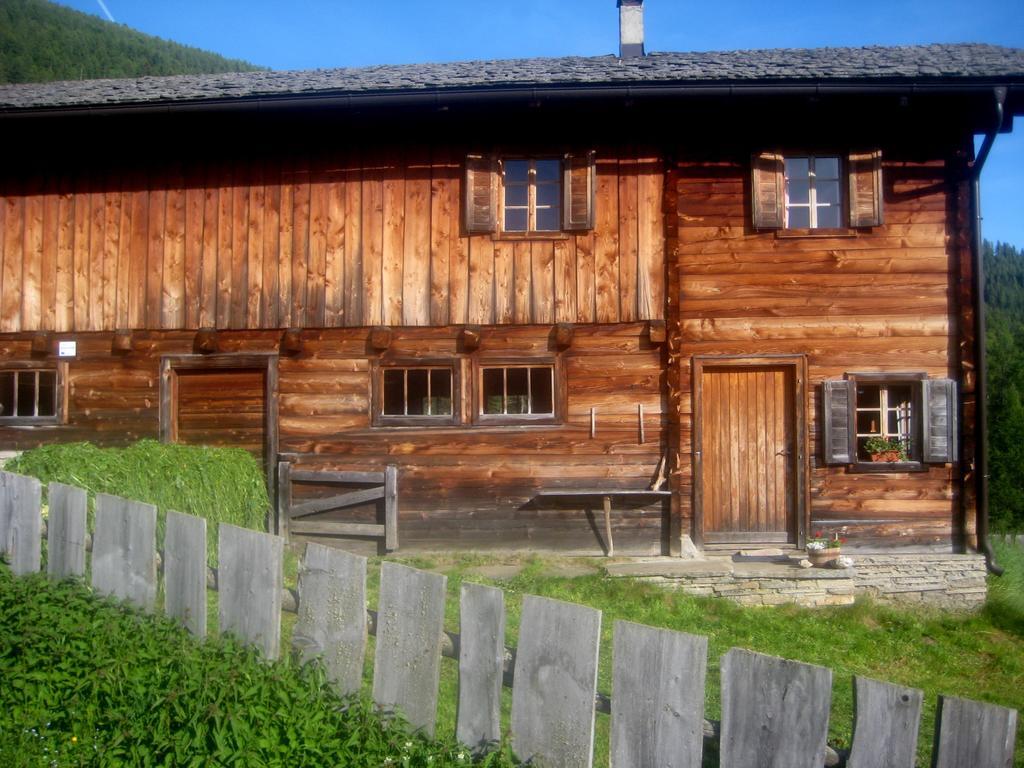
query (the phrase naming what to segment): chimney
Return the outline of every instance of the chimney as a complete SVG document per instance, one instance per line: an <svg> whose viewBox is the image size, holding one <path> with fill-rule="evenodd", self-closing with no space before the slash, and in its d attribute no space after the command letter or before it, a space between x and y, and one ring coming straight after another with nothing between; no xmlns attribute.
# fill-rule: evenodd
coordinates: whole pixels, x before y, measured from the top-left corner
<svg viewBox="0 0 1024 768"><path fill-rule="evenodd" d="M617 0L619 9L620 31L620 58L624 59L645 56L644 43L643 16L643 0Z"/></svg>

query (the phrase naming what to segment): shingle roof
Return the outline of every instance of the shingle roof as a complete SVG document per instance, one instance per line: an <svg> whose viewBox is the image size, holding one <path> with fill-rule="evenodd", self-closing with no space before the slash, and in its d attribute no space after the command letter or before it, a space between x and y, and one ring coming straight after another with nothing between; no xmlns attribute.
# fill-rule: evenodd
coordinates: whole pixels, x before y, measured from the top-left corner
<svg viewBox="0 0 1024 768"><path fill-rule="evenodd" d="M904 82L1024 81L1024 50L981 44L938 44L921 46L759 50L726 52L658 53L624 60L614 56L523 59L291 71L281 71L77 81L0 86L0 111L135 104L146 105L298 95L387 93L394 94L470 89L493 90L504 88L562 86L586 88L601 85L688 83L701 84Z"/></svg>

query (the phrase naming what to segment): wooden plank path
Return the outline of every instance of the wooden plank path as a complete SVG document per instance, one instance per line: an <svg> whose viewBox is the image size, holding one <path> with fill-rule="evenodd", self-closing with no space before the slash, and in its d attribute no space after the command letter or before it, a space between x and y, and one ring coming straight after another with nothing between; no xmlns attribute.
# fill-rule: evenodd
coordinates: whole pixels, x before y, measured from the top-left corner
<svg viewBox="0 0 1024 768"><path fill-rule="evenodd" d="M505 648L505 597L500 589L467 583L462 586L460 634L444 631L446 578L392 562L383 562L377 611L366 610L367 559L311 543L300 566L298 597L282 586L283 538L224 524L219 527L219 562L215 580L208 577L205 520L168 511L163 550L164 610L198 636L205 634L205 589L219 589L219 626L272 660L280 654L280 612L287 609L299 613L291 644L302 661L320 660L339 693L359 691L368 634L377 635L372 695L382 710L400 710L413 727L432 735L436 724L440 658L458 659L460 676L456 735L478 754L501 741L500 686L512 686L511 741L518 756L540 766L592 766L595 711L610 713L610 764L615 768L652 765L685 768L702 765L706 728L704 717L707 638L617 621L612 636L612 700L597 691L601 611L526 594L523 599L518 648ZM822 667L732 648L721 659L720 766L820 767L826 759L832 672ZM153 611L157 592L156 510L153 506L97 493L90 580L96 591ZM860 677L855 679L856 712L848 768L909 768L915 764L923 692ZM934 768L1005 768L1013 762L1018 712L997 705L944 696L939 701L933 759ZM0 546L13 571L28 573L41 570L41 490L37 481L0 471ZM57 578L82 578L89 537L85 529L85 495L79 489L54 483L49 487L48 573Z"/></svg>

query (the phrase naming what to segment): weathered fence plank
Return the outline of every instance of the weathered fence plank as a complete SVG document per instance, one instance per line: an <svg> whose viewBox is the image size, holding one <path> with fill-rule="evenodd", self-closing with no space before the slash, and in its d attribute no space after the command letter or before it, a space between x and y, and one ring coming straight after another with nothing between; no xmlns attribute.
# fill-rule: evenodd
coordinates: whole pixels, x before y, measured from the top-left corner
<svg viewBox="0 0 1024 768"><path fill-rule="evenodd" d="M48 505L47 538L48 574L56 579L84 576L85 571L85 558L87 531L87 495L85 491L76 487L52 481L48 487Z"/></svg>
<svg viewBox="0 0 1024 768"><path fill-rule="evenodd" d="M831 670L825 668L733 648L721 658L721 768L820 768L824 764L831 694Z"/></svg>
<svg viewBox="0 0 1024 768"><path fill-rule="evenodd" d="M1016 710L950 696L940 696L936 716L936 724L933 759L933 768L960 768L967 765L973 768L1008 768L1013 764L1018 715Z"/></svg>
<svg viewBox="0 0 1024 768"><path fill-rule="evenodd" d="M628 766L642 768L646 766L700 768L702 763L704 695L707 663L707 638L617 620L613 635L613 693L611 707L611 765L615 768Z"/></svg>
<svg viewBox="0 0 1024 768"><path fill-rule="evenodd" d="M218 585L219 624L220 631L233 633L244 642L259 649L266 659L275 659L279 656L281 596L283 585L283 538L227 524L222 522L219 526L218 546L219 550Z"/></svg>
<svg viewBox="0 0 1024 768"><path fill-rule="evenodd" d="M528 595L523 600L514 676L511 723L513 749L521 760L554 766L591 766L593 757L594 707L600 634L601 612L589 607Z"/></svg>
<svg viewBox="0 0 1024 768"><path fill-rule="evenodd" d="M205 637L207 628L207 572L206 561L207 521L200 517L168 510L164 543L165 614L177 619L197 637Z"/></svg>
<svg viewBox="0 0 1024 768"><path fill-rule="evenodd" d="M130 602L151 611L155 602L157 582L156 567L156 507L98 492L95 501L95 531L92 555L92 586L97 592Z"/></svg>
<svg viewBox="0 0 1024 768"><path fill-rule="evenodd" d="M500 740L500 710L504 657L505 613L503 592L499 589L471 583L463 583L460 595L460 621L459 692L456 735L458 740L479 753Z"/></svg>
<svg viewBox="0 0 1024 768"><path fill-rule="evenodd" d="M373 699L383 709L397 708L402 711L412 726L432 737L435 725L445 601L446 577L417 570L391 562L384 562L381 567L380 588L376 633L376 649L374 666Z"/></svg>
<svg viewBox="0 0 1024 768"><path fill-rule="evenodd" d="M39 572L41 568L41 487L37 478L8 473L2 491L3 497L0 501L0 507L6 507L7 524L4 548L8 555L11 569L14 574L19 575Z"/></svg>
<svg viewBox="0 0 1024 768"><path fill-rule="evenodd" d="M852 746L847 768L911 768L915 765L918 734L923 698L923 691L856 676L854 682L855 720Z"/></svg>
<svg viewBox="0 0 1024 768"><path fill-rule="evenodd" d="M366 589L367 559L336 548L308 543L298 577L298 619L294 629L292 642L304 662L321 656L328 678L340 694L358 693L361 685L367 637Z"/></svg>
<svg viewBox="0 0 1024 768"><path fill-rule="evenodd" d="M9 479L15 476L11 473L0 471L0 554L6 555L8 553L11 510L8 487Z"/></svg>

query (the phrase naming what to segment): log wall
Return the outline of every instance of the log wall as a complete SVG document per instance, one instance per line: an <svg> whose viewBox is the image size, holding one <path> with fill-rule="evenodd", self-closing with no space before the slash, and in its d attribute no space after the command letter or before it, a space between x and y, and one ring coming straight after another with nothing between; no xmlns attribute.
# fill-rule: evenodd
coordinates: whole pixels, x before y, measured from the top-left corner
<svg viewBox="0 0 1024 768"><path fill-rule="evenodd" d="M70 167L46 177L0 179L0 332L46 330L88 332L120 328L143 329L350 327L374 325L441 326L452 324L606 323L664 317L665 288L662 161L648 151L604 151L597 158L595 229L561 238L525 240L462 234L463 150L445 147L346 155L296 155L285 160L264 156L205 162L197 160L146 170L83 170Z"/></svg>
<svg viewBox="0 0 1024 768"><path fill-rule="evenodd" d="M951 170L938 160L888 160L884 165L885 225L871 229L852 230L840 236L787 237L781 232L756 232L750 225L748 157L730 160L695 158L682 161L676 167L677 250L670 284L679 281L679 306L673 310L673 357L678 363L680 424L678 482L684 533L692 514L690 502L693 485L690 433L692 419L690 367L693 355L743 355L804 354L808 364L811 529L827 531L845 529L851 544L948 545L962 533L958 466L927 465L924 472L858 474L843 467L824 466L821 456L821 381L855 371L922 371L933 377L962 378L959 348L960 304L957 294L962 253L957 248L959 219L954 215L961 186L947 180Z"/></svg>
<svg viewBox="0 0 1024 768"><path fill-rule="evenodd" d="M652 482L667 444L664 348L649 341L646 323L578 326L571 347L560 352L553 347L551 326L482 327L480 346L473 354L460 351L460 327L396 329L387 352L369 353L369 328L304 330L301 354L279 358L277 396L280 452L302 454L303 468L382 470L387 463L399 466L399 529L403 548L486 547L531 547L597 555L602 552L600 498L589 502L537 499L537 491L567 488L645 489ZM558 359L564 373L565 417L558 425L494 426L471 423L437 428L371 426L371 379L375 361L443 357L457 360L468 369L472 359ZM67 363L68 402L65 425L27 428L0 427L0 445L17 450L51 442L85 439L110 446L159 435L160 357L192 353L193 331L133 333L133 350L127 353L111 352L113 333L76 334L79 355ZM617 553L660 554L667 546L667 503L646 499L641 502L616 503L612 518ZM220 353L275 352L281 331L226 331L216 335ZM0 361L30 359L31 334L17 334L0 339ZM306 494L337 493L337 488L310 488ZM463 403L469 402L467 376L462 376ZM644 415L643 442L638 417L640 404ZM595 409L595 431L591 436L591 408Z"/></svg>

